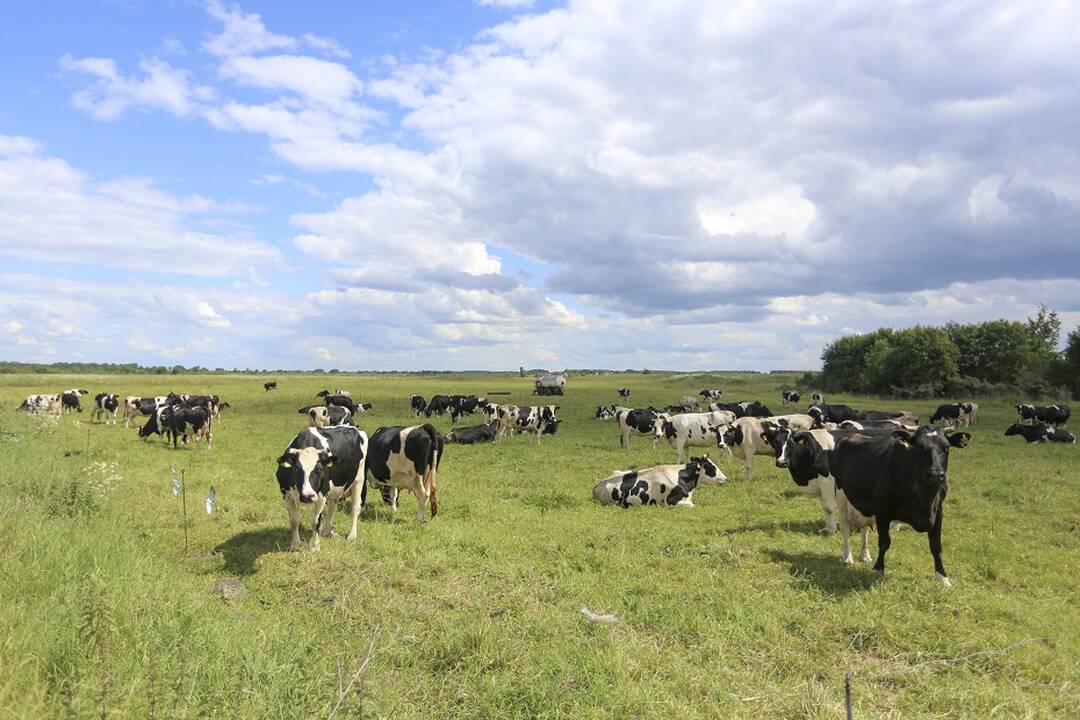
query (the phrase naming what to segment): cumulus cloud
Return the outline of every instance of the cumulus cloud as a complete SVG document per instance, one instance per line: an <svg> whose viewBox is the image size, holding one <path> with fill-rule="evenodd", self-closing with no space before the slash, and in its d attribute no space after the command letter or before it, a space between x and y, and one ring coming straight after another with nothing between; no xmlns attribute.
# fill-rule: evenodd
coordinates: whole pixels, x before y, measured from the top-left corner
<svg viewBox="0 0 1080 720"><path fill-rule="evenodd" d="M247 272L249 268L266 265L279 258L278 250L243 235L219 235L194 230L189 223L194 216L210 217L223 213L250 212L253 208L228 203L222 204L198 195L179 196L165 192L145 178L130 178L102 181L56 157L45 156L37 143L22 137L0 136L0 252L12 257L49 261L85 262L97 265L208 276L219 276Z"/></svg>
<svg viewBox="0 0 1080 720"><path fill-rule="evenodd" d="M192 114L213 97L213 90L209 86L192 84L189 71L175 68L165 61L156 58L144 59L139 62L140 74L125 75L119 71L113 59L90 57L77 59L65 54L60 60L61 68L73 74L88 75L94 79L90 85L76 92L72 97L72 104L100 120L115 120L131 108L146 108L162 110L180 116Z"/></svg>

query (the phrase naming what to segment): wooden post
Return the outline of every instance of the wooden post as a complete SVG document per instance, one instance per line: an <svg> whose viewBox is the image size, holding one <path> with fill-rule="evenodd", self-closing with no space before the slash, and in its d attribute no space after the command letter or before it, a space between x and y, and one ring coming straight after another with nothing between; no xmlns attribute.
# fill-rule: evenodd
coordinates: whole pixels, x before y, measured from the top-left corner
<svg viewBox="0 0 1080 720"><path fill-rule="evenodd" d="M847 672L845 675L845 696L846 716L847 720L853 720L853 711L851 691L851 673Z"/></svg>
<svg viewBox="0 0 1080 720"><path fill-rule="evenodd" d="M183 518L185 542L185 554L187 554L189 549L188 532L188 524L186 502L186 483L185 472L182 468L181 473L181 486L182 496Z"/></svg>

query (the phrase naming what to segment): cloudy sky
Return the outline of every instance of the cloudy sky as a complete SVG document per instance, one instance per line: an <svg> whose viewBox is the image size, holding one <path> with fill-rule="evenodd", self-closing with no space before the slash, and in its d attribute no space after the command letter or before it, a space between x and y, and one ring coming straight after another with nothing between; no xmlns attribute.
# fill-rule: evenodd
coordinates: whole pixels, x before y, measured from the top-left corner
<svg viewBox="0 0 1080 720"><path fill-rule="evenodd" d="M0 31L0 303L0 358L29 361L79 360L265 368L422 369L547 367L816 368L823 345L840 334L888 326L1025 317L1042 301L1059 310L1070 328L1080 323L1080 7L1073 2L785 2L444 0L340 3L173 0L43 1L8 7Z"/></svg>

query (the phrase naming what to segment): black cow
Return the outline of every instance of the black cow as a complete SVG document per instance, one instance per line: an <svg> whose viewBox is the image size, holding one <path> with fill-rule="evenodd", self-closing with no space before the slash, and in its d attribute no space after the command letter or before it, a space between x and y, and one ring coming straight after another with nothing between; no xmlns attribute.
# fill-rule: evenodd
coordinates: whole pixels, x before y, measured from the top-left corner
<svg viewBox="0 0 1080 720"><path fill-rule="evenodd" d="M782 390L782 397L783 405L787 406L798 403L801 398L801 394L798 391Z"/></svg>
<svg viewBox="0 0 1080 720"><path fill-rule="evenodd" d="M1019 417L1017 422L1031 424L1039 422L1056 427L1067 424L1071 412L1068 406L1063 404L1044 406L1037 406L1030 404L1018 404L1017 409Z"/></svg>
<svg viewBox="0 0 1080 720"><path fill-rule="evenodd" d="M721 410L731 412L735 414L736 419L747 416L752 417L773 417L773 412L759 401L746 401L734 403L711 403L708 408L713 411Z"/></svg>
<svg viewBox="0 0 1080 720"><path fill-rule="evenodd" d="M117 412L120 405L119 400L116 394L108 393L100 393L95 396L95 404L91 420L96 421L103 419L108 423L108 416L111 415L111 423L116 425L117 417Z"/></svg>
<svg viewBox="0 0 1080 720"><path fill-rule="evenodd" d="M80 395L88 391L72 390L61 393L61 403L63 412L67 412L76 411L81 413L82 409L80 401Z"/></svg>
<svg viewBox="0 0 1080 720"><path fill-rule="evenodd" d="M1067 431L1059 428L1051 428L1041 423L1030 425L1015 423L1005 431L1004 436L1021 436L1030 444L1042 442L1054 442L1070 444L1076 444L1076 436Z"/></svg>
<svg viewBox="0 0 1080 720"><path fill-rule="evenodd" d="M866 419L862 413L846 405L838 404L816 403L818 404L811 405L807 412L814 420L816 425L820 426L827 422L836 423L840 423L846 420L859 420Z"/></svg>
<svg viewBox="0 0 1080 720"><path fill-rule="evenodd" d="M271 381L273 382L268 382L264 383L264 391L268 392L277 390L278 385L276 381Z"/></svg>
<svg viewBox="0 0 1080 720"><path fill-rule="evenodd" d="M467 414L471 415L481 408L486 404L486 398L473 395L455 395L450 398L449 410L451 417L452 423L462 416Z"/></svg>
<svg viewBox="0 0 1080 720"><path fill-rule="evenodd" d="M620 398L625 401L629 400L632 392L630 388L618 388L617 392Z"/></svg>
<svg viewBox="0 0 1080 720"><path fill-rule="evenodd" d="M450 431L446 436L446 443L471 444L483 442L494 442L498 426L498 421L493 421L486 424L467 427L456 428Z"/></svg>
<svg viewBox="0 0 1080 720"><path fill-rule="evenodd" d="M151 435L156 434L161 438L163 443L166 438L166 434L171 426L170 418L173 410L172 406L166 405L161 405L151 410L149 418L142 428L139 428L138 437L145 440ZM148 400L153 401L152 397L144 400ZM140 402L140 410L143 408Z"/></svg>
<svg viewBox="0 0 1080 720"><path fill-rule="evenodd" d="M425 416L429 417L433 414L441 416L451 408L450 397L445 395L433 395L431 399L428 403L426 409L424 410Z"/></svg>
<svg viewBox="0 0 1080 720"><path fill-rule="evenodd" d="M276 474L283 501L288 513L292 537L290 551L300 550L300 504L314 503L314 518L311 546L316 552L320 547L320 537L333 535L333 519L338 501L349 494L352 502L351 528L346 539L354 540L357 533L358 518L365 500L364 476L368 442L367 434L351 425L321 428L306 428L298 433L277 461Z"/></svg>
<svg viewBox="0 0 1080 720"><path fill-rule="evenodd" d="M410 395L410 408L415 417L419 417L420 414L423 413L427 406L427 401L421 395Z"/></svg>
<svg viewBox="0 0 1080 720"><path fill-rule="evenodd" d="M425 519L425 505L430 502L432 518L436 516L438 510L437 495L437 470L442 457L445 440L431 424L408 427L380 427L371 435L366 474L368 483L380 490L396 512L399 490L410 490L415 494L418 504L416 520L423 523Z"/></svg>
<svg viewBox="0 0 1080 720"><path fill-rule="evenodd" d="M328 395L324 397L324 402L327 407L334 405L341 407L347 408L350 412L355 414L358 410L357 404L353 401L351 397L344 395Z"/></svg>
<svg viewBox="0 0 1080 720"><path fill-rule="evenodd" d="M213 436L211 430L212 420L210 411L201 406L191 407L186 407L174 405L164 417L175 448L180 437L186 446L192 438L197 442L205 438L207 442L207 450L211 449Z"/></svg>
<svg viewBox="0 0 1080 720"><path fill-rule="evenodd" d="M936 424L939 420L943 420L947 426L955 426L959 424L962 418L966 416L966 409L964 405L959 403L942 404L934 411L929 420L931 424Z"/></svg>
<svg viewBox="0 0 1080 720"><path fill-rule="evenodd" d="M948 452L951 447L964 448L972 436L964 432L947 433L931 426L923 426L914 431L898 430L889 435L869 437L858 433L838 439L830 459L830 467L836 482L838 507L843 542L842 557L845 564L851 564L850 530L852 523L863 533L863 560L869 561L867 534L871 524L877 524L879 554L874 569L884 575L885 555L890 546L890 522L900 521L911 525L917 532L927 532L937 578L946 586L951 586L941 559L942 506L947 493Z"/></svg>

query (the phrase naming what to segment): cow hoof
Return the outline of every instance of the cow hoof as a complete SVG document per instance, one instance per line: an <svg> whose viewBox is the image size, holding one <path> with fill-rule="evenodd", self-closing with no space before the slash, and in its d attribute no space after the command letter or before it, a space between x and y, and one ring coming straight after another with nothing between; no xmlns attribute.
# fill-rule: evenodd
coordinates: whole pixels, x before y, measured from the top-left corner
<svg viewBox="0 0 1080 720"><path fill-rule="evenodd" d="M842 563L846 566L853 566L854 564L853 558L851 556L847 556L842 558Z"/></svg>
<svg viewBox="0 0 1080 720"><path fill-rule="evenodd" d="M323 537L336 537L336 532L332 529L320 531L320 535Z"/></svg>
<svg viewBox="0 0 1080 720"><path fill-rule="evenodd" d="M833 527L826 526L820 530L820 533L824 535L830 535L835 534L837 528Z"/></svg>
<svg viewBox="0 0 1080 720"><path fill-rule="evenodd" d="M354 530L347 535L347 539L348 541L352 541L356 539L357 535L357 534Z"/></svg>
<svg viewBox="0 0 1080 720"><path fill-rule="evenodd" d="M864 555L863 555L861 559L863 563L870 564L872 561L872 557L868 554Z"/></svg>
<svg viewBox="0 0 1080 720"><path fill-rule="evenodd" d="M289 550L291 552L299 552L300 548L300 544L295 543L290 545Z"/></svg>
<svg viewBox="0 0 1080 720"><path fill-rule="evenodd" d="M936 580L940 582L944 587L948 588L952 588L952 583L948 577L939 573L935 573Z"/></svg>

